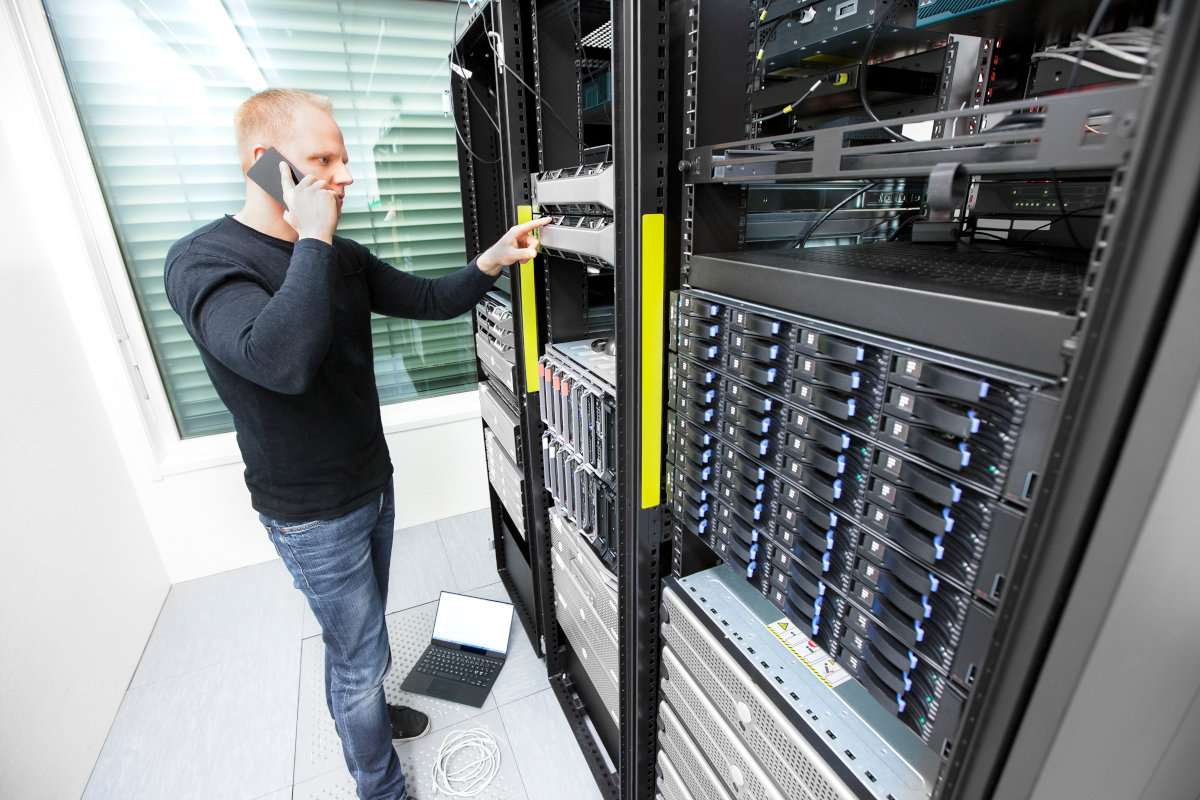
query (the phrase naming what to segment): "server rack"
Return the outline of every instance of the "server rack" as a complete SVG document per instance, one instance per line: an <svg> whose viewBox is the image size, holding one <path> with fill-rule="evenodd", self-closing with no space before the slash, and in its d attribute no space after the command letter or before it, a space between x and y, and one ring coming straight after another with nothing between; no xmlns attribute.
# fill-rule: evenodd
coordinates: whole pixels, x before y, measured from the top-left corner
<svg viewBox="0 0 1200 800"><path fill-rule="evenodd" d="M1196 8L1179 4L1073 3L1037 10L1024 2L679 3L676 20L684 33L680 291L672 296L665 475L673 541L672 573L664 589L659 791L665 797L986 797L1063 796L1069 763L1048 749L1090 648L1089 632L1057 626L1065 603L1096 629L1115 580L1113 553L1088 552L1090 527L1102 503L1120 503L1109 480L1161 328L1193 243L1196 161L1175 149L1194 79ZM1108 13L1097 33L1157 25L1140 73L1047 67L1100 9ZM1087 582L1076 566L1089 555L1109 581ZM899 134L900 125L928 126L920 139ZM1167 162L1187 175L1163 184ZM1098 606L1083 610L1084 589Z"/></svg>
<svg viewBox="0 0 1200 800"><path fill-rule="evenodd" d="M498 570L535 651L542 655L553 647L554 631L546 628L547 603L552 603L547 578L550 560L549 525L540 483L540 432L536 393L531 402L528 362L536 360L540 325L536 306L527 301L536 294L536 274L515 266L505 269L493 292L476 308L475 335L489 477L493 538ZM474 259L518 221L520 207L529 205L530 173L538 163L535 143L526 130L533 124L531 94L521 81L530 70L533 56L532 22L529 11L516 2L490 2L476 9L464 23L449 53L451 68L450 108L455 121L467 254Z"/></svg>
<svg viewBox="0 0 1200 800"><path fill-rule="evenodd" d="M661 577L661 398L667 252L677 250L663 223L679 177L668 165L668 21L667 4L656 2L609 3L605 0L491 1L477 8L450 55L459 66L453 78L456 120L465 135L459 147L466 227L474 255L514 222L544 212L556 219L542 231L537 263L514 267L477 312L477 340L498 566L535 646L544 655L553 687L605 797L651 797L655 791L658 595ZM525 518L519 525L512 508L518 482ZM589 345L615 339L615 355ZM504 461L506 443L516 441L516 457ZM509 350L492 346L507 336L513 340ZM510 373L511 394L499 386Z"/></svg>

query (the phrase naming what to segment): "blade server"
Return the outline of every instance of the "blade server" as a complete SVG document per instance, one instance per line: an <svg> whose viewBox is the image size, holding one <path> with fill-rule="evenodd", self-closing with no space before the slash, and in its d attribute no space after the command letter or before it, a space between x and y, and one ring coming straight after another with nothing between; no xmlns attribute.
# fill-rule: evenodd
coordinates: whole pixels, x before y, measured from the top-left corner
<svg viewBox="0 0 1200 800"><path fill-rule="evenodd" d="M610 570L616 570L617 549L615 498L616 456L615 359L594 348L597 340L550 345L539 365L541 415L548 429L542 438L544 478L547 489L566 516L582 530L593 548Z"/></svg>

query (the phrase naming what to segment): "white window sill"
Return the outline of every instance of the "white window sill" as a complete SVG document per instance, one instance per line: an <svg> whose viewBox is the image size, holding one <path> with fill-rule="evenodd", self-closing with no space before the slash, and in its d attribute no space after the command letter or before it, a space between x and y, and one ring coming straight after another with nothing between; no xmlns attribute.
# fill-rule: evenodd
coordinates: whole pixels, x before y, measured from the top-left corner
<svg viewBox="0 0 1200 800"><path fill-rule="evenodd" d="M385 435L416 429L431 427L465 420L481 418L478 391L470 390L453 394L414 400L381 406L381 417ZM180 474L210 468L240 463L242 459L233 432L179 441L176 451L159 460L159 473L163 476Z"/></svg>

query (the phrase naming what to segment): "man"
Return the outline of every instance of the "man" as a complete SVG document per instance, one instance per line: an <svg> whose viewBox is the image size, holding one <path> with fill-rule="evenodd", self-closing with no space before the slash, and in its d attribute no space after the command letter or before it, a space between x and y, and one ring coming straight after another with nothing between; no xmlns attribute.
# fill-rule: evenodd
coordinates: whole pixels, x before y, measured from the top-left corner
<svg viewBox="0 0 1200 800"><path fill-rule="evenodd" d="M386 704L382 683L392 664L384 617L394 522L392 467L382 428L373 365L370 312L414 319L447 319L469 311L491 287L503 266L535 257L537 242L531 232L548 218L517 226L463 269L436 280L414 277L379 260L360 244L334 235L347 186L352 183L345 146L328 97L291 90L267 90L248 99L234 114L235 135L243 173L272 145L306 176L295 186L285 164L279 169L286 210L249 178L242 210L205 226L172 245L166 260L165 281L168 298L195 341L216 390L232 413L252 503L278 552L321 625L326 649L326 700L341 737L346 762L363 800L405 800L405 778L392 744L424 736L431 724L426 714Z"/></svg>

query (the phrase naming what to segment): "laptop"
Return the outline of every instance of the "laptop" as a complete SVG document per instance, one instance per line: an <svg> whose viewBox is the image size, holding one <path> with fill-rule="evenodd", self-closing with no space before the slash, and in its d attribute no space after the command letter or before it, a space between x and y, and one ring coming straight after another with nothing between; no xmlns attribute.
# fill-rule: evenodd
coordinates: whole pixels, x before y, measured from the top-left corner
<svg viewBox="0 0 1200 800"><path fill-rule="evenodd" d="M432 641L402 684L401 690L477 707L483 705L505 662L513 613L513 604L442 591L435 619Z"/></svg>

